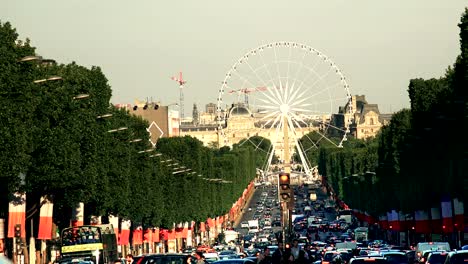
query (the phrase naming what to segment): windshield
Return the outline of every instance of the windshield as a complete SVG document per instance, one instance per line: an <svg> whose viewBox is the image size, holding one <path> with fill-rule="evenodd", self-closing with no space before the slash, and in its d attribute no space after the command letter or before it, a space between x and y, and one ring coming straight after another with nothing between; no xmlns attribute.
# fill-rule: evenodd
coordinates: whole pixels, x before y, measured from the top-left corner
<svg viewBox="0 0 468 264"><path fill-rule="evenodd" d="M428 261L429 263L434 264L443 264L445 261L447 257L447 254L433 254L429 257Z"/></svg>
<svg viewBox="0 0 468 264"><path fill-rule="evenodd" d="M407 264L408 262L408 258L404 255L387 255L385 258L389 264ZM430 263L432 264L432 262Z"/></svg>

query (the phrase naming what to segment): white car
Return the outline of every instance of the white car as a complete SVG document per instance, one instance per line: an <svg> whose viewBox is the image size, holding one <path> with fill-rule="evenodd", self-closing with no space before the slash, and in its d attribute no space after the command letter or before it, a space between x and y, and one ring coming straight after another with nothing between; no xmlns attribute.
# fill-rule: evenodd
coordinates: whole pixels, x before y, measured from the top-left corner
<svg viewBox="0 0 468 264"><path fill-rule="evenodd" d="M248 222L241 222L241 228L249 228L249 226Z"/></svg>

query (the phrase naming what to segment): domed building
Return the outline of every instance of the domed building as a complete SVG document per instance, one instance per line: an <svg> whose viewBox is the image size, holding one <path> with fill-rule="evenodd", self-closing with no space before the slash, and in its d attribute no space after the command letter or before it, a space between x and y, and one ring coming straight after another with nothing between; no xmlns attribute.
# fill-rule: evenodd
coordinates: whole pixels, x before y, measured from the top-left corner
<svg viewBox="0 0 468 264"><path fill-rule="evenodd" d="M181 131L181 136L189 135L198 139L203 142L205 146L212 146L221 147L226 145L231 146L245 139L255 136L263 137L269 139L275 146L277 156L282 156L283 148L283 138L282 134L277 134L276 127L271 128L272 123L268 124L263 119L265 115L259 112L252 112L244 103L239 103L232 105L223 112L225 122L222 130L218 130L218 125L215 118L209 125L205 121L197 126L182 126ZM317 127L303 126L305 127L295 128L297 138L301 137L310 131L317 130ZM293 153L295 144L293 137L290 137L290 153Z"/></svg>

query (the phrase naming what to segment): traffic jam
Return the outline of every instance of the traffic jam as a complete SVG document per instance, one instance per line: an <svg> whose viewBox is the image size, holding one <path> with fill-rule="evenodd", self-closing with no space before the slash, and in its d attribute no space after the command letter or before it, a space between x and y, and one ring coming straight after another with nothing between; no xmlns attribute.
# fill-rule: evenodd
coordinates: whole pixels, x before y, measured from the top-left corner
<svg viewBox="0 0 468 264"><path fill-rule="evenodd" d="M185 249L182 254L157 254L135 257L133 264L165 263L164 258L168 260L178 258L180 264L195 262L199 264L203 263L226 264L280 264L284 263L311 264L424 264L468 264L468 252L465 247L457 249L451 248L447 242L422 242L412 246L396 245L384 240L371 238L368 227L360 225L351 210L337 210L333 201L321 191L319 184L302 185L293 187L294 207L290 210L291 216L290 230L283 229L283 216L278 198L278 187L264 184L258 186L244 213L242 218L233 229L227 230L223 241L219 240L211 245L199 245L198 247Z"/></svg>

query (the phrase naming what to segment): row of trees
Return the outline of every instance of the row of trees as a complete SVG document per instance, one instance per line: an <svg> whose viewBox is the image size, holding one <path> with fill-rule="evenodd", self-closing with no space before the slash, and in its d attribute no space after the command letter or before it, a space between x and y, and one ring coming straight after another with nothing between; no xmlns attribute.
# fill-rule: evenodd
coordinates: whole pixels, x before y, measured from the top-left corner
<svg viewBox="0 0 468 264"><path fill-rule="evenodd" d="M174 223L193 220L200 221L227 213L256 174L256 163L263 163L264 156L257 155L256 151L247 144L233 148L215 149L204 147L200 141L189 137L161 139L153 152L147 131L148 122L131 114L127 111L113 107L110 103L112 91L106 78L99 67L86 68L73 63L65 65L37 57L26 57L36 55L28 40L24 42L18 40L18 35L9 23L0 23L0 146L0 217L7 217L8 203L16 192L26 192L28 217L37 217L40 197L46 196L53 200L55 222L62 226L68 226L71 216L71 208L84 201L86 215L116 215L147 226L169 227ZM186 172L174 173L176 167L183 167ZM214 181L209 178L223 179ZM264 148L269 148L269 141Z"/></svg>
<svg viewBox="0 0 468 264"><path fill-rule="evenodd" d="M342 149L330 148L326 146L321 146L318 153L309 157L316 160L321 173L338 196L352 207L378 215L394 209L410 212L426 209L440 202L442 197L458 198L468 203L468 140L466 136L468 125L468 8L463 15L459 24L461 52L456 61L453 68L449 67L444 76L437 79L414 79L410 81L408 91L412 109L402 110L394 114L389 124L383 127L375 139L351 142Z"/></svg>

